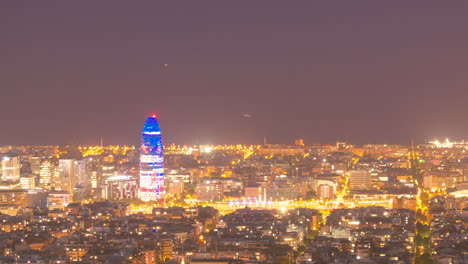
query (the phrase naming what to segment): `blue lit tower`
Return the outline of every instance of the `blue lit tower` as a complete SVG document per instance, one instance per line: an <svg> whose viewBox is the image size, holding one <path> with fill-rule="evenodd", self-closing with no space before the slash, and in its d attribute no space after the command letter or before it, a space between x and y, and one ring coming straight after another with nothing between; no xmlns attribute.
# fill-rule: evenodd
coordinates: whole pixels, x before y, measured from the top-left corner
<svg viewBox="0 0 468 264"><path fill-rule="evenodd" d="M163 199L165 193L164 186L164 162L162 138L159 123L156 116L153 114L147 118L142 131L140 150L140 187L139 196L142 201L159 201Z"/></svg>

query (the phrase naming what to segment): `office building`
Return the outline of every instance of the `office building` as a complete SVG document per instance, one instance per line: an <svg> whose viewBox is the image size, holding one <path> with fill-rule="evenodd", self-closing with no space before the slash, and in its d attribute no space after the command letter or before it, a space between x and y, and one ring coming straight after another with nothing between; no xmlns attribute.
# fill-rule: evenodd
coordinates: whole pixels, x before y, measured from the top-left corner
<svg viewBox="0 0 468 264"><path fill-rule="evenodd" d="M58 177L58 171L54 165L48 160L44 160L41 164L40 166L39 179L39 186L42 188L47 189L51 189L53 185L55 178Z"/></svg>
<svg viewBox="0 0 468 264"><path fill-rule="evenodd" d="M36 187L36 176L32 175L26 175L28 176L24 176L20 177L20 181L21 189L28 190L34 190Z"/></svg>
<svg viewBox="0 0 468 264"><path fill-rule="evenodd" d="M42 159L39 157L32 157L31 160L31 173L37 175L39 175L40 174L41 166Z"/></svg>
<svg viewBox="0 0 468 264"><path fill-rule="evenodd" d="M20 159L18 155L12 154L8 154L4 156L3 157L1 161L1 173L2 171L1 180L4 182L18 182L20 179Z"/></svg>
<svg viewBox="0 0 468 264"><path fill-rule="evenodd" d="M86 187L90 187L90 179L91 165L88 159L83 159L79 160L75 160L74 163L74 170L76 182L75 181L76 186L78 186L82 188Z"/></svg>
<svg viewBox="0 0 468 264"><path fill-rule="evenodd" d="M107 179L106 190L106 199L115 200L134 199L138 197L138 183L137 178L130 176L114 176Z"/></svg>
<svg viewBox="0 0 468 264"><path fill-rule="evenodd" d="M219 201L223 200L224 196L224 191L223 184L219 182L214 182L207 181L197 184L195 192L196 199L199 201Z"/></svg>
<svg viewBox="0 0 468 264"><path fill-rule="evenodd" d="M335 187L334 185L324 184L320 184L317 189L317 198L322 199L334 199L335 197Z"/></svg>
<svg viewBox="0 0 468 264"><path fill-rule="evenodd" d="M59 162L59 176L57 179L56 186L55 186L57 190L65 191L68 192L72 195L73 195L73 191L76 184L75 173L75 160L73 159L60 159Z"/></svg>
<svg viewBox="0 0 468 264"><path fill-rule="evenodd" d="M142 201L154 201L163 200L165 192L164 185L164 166L163 147L160 127L156 115L152 115L146 119L142 132L140 150L140 185L139 196Z"/></svg>
<svg viewBox="0 0 468 264"><path fill-rule="evenodd" d="M353 170L349 172L349 188L352 190L362 190L369 189L371 186L371 176L369 172L365 170Z"/></svg>

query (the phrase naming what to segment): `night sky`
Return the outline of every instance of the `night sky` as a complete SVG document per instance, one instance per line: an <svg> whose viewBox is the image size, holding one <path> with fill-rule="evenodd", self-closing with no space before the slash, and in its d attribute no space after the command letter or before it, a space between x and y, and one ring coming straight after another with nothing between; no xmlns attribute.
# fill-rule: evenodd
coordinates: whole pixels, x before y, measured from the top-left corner
<svg viewBox="0 0 468 264"><path fill-rule="evenodd" d="M112 1L0 1L0 145L15 144L98 144L102 135L106 144L137 144L146 115L158 112L165 143L195 144L200 143L262 143L265 135L270 142L291 143L300 136L308 143L331 143L338 139L345 139L355 143L410 143L412 138L421 143L427 139L441 138L468 139L468 1L326 1Z"/></svg>

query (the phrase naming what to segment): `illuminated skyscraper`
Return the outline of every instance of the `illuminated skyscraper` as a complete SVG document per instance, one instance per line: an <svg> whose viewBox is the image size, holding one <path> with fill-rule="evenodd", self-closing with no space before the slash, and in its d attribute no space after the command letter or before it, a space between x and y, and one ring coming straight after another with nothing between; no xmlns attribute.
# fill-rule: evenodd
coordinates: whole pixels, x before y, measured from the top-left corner
<svg viewBox="0 0 468 264"><path fill-rule="evenodd" d="M20 159L18 155L14 154L8 154L3 157L1 161L1 180L5 182L18 182L20 179Z"/></svg>
<svg viewBox="0 0 468 264"><path fill-rule="evenodd" d="M32 174L39 175L41 167L41 163L42 161L41 157L32 157L31 160L31 170Z"/></svg>
<svg viewBox="0 0 468 264"><path fill-rule="evenodd" d="M80 160L76 160L74 163L75 182L76 186L81 187L79 188L86 187L90 187L91 181L90 183L90 178L89 176L91 168L91 163L89 159L82 159Z"/></svg>
<svg viewBox="0 0 468 264"><path fill-rule="evenodd" d="M146 119L142 132L140 151L140 187L139 196L142 201L155 201L162 200L165 194L164 185L164 165L163 148L161 132L159 124L156 115L152 115Z"/></svg>
<svg viewBox="0 0 468 264"><path fill-rule="evenodd" d="M69 192L72 197L76 183L75 168L75 160L73 159L60 159L59 162L59 176L57 180L56 178L56 183L55 187L60 190Z"/></svg>
<svg viewBox="0 0 468 264"><path fill-rule="evenodd" d="M40 177L39 183L40 187L41 187L48 190L51 189L55 180L59 175L59 173L58 168L57 168L48 160L44 160L41 164L39 173Z"/></svg>

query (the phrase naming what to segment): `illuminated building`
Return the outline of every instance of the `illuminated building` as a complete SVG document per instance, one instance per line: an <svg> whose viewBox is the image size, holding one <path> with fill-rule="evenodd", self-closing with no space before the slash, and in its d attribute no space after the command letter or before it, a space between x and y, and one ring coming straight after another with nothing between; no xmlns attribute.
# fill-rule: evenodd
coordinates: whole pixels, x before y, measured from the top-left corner
<svg viewBox="0 0 468 264"><path fill-rule="evenodd" d="M295 145L300 146L304 146L304 140L301 138L297 138L299 139L295 139Z"/></svg>
<svg viewBox="0 0 468 264"><path fill-rule="evenodd" d="M72 243L74 244L66 244L66 254L68 258L69 261L74 261L72 262L79 261L79 262L83 261L83 256L89 251L90 247L90 245L88 244L78 244Z"/></svg>
<svg viewBox="0 0 468 264"><path fill-rule="evenodd" d="M42 188L49 189L53 186L52 185L54 179L56 175L56 169L54 165L48 160L46 160L41 163L40 167L39 178L39 184Z"/></svg>
<svg viewBox="0 0 468 264"><path fill-rule="evenodd" d="M28 205L28 191L24 190L0 190L0 205L6 205L10 204L25 207Z"/></svg>
<svg viewBox="0 0 468 264"><path fill-rule="evenodd" d="M317 192L318 193L319 186L321 185L325 185L332 186L336 192L337 183L338 179L335 179L335 181L333 176L330 177L316 178L315 177L312 181L312 185L311 186L313 191Z"/></svg>
<svg viewBox="0 0 468 264"><path fill-rule="evenodd" d="M365 170L354 170L349 172L349 188L352 189L369 189L371 186L371 176L369 172Z"/></svg>
<svg viewBox="0 0 468 264"><path fill-rule="evenodd" d="M167 192L170 194L179 194L183 193L184 189L184 181L182 181L177 179L173 179L168 181Z"/></svg>
<svg viewBox="0 0 468 264"><path fill-rule="evenodd" d="M54 191L49 193L48 197L47 204L49 210L56 210L54 209L63 210L70 203L71 199L70 200L70 195L68 192L62 191Z"/></svg>
<svg viewBox="0 0 468 264"><path fill-rule="evenodd" d="M41 163L42 159L39 157L32 157L31 160L31 172L36 175L39 175L41 167Z"/></svg>
<svg viewBox="0 0 468 264"><path fill-rule="evenodd" d="M93 171L91 174L90 180L91 182L91 188L93 189L97 188L98 184L98 175L96 171Z"/></svg>
<svg viewBox="0 0 468 264"><path fill-rule="evenodd" d="M262 186L259 184L253 184L246 186L244 189L244 195L246 199L251 200L262 200Z"/></svg>
<svg viewBox="0 0 468 264"><path fill-rule="evenodd" d="M19 156L15 155L5 155L2 159L1 165L2 171L1 180L5 182L18 182L20 178L20 161Z"/></svg>
<svg viewBox="0 0 468 264"><path fill-rule="evenodd" d="M405 209L414 210L415 207L416 209L416 199L413 197L402 196L398 196L393 198L393 202L392 203L393 209Z"/></svg>
<svg viewBox="0 0 468 264"><path fill-rule="evenodd" d="M423 180L423 187L432 191L436 191L438 189L444 189L451 188L455 187L456 183L456 178L454 177L443 175L437 175L432 174L428 175L424 175Z"/></svg>
<svg viewBox="0 0 468 264"><path fill-rule="evenodd" d="M112 178L110 177L116 176L116 171L114 163L107 163L107 162L102 165L102 180L101 178L102 184L106 184L108 180L108 178Z"/></svg>
<svg viewBox="0 0 468 264"><path fill-rule="evenodd" d="M74 193L74 199L80 200L86 197L89 192L91 189L91 183L89 175L91 168L91 164L89 159L81 159L79 160L75 160L74 165L75 180Z"/></svg>
<svg viewBox="0 0 468 264"><path fill-rule="evenodd" d="M76 180L75 179L75 160L73 159L60 159L59 162L59 176L57 180L58 181L55 187L60 190L69 192L72 196L75 185Z"/></svg>
<svg viewBox="0 0 468 264"><path fill-rule="evenodd" d="M299 196L299 188L296 187L271 185L265 188L265 199L269 201L276 201L293 200L297 199Z"/></svg>
<svg viewBox="0 0 468 264"><path fill-rule="evenodd" d="M139 198L144 201L155 201L163 199L165 194L164 183L164 163L163 148L161 132L158 120L154 114L146 119L142 132L140 151L140 185Z"/></svg>
<svg viewBox="0 0 468 264"><path fill-rule="evenodd" d="M341 141L337 141L336 144L336 149L338 150L342 150L346 149L350 147L348 142Z"/></svg>
<svg viewBox="0 0 468 264"><path fill-rule="evenodd" d="M198 183L196 187L195 194L198 201L219 201L223 200L224 196L224 191L223 184L219 182L213 181L215 182L208 181L206 181L202 183Z"/></svg>
<svg viewBox="0 0 468 264"><path fill-rule="evenodd" d="M334 185L324 184L320 184L317 189L317 198L322 199L334 199L335 197L335 187Z"/></svg>
<svg viewBox="0 0 468 264"><path fill-rule="evenodd" d="M76 186L84 187L88 185L90 185L89 174L89 173L91 169L90 163L88 159L83 159L79 160L74 161L74 169L76 180Z"/></svg>
<svg viewBox="0 0 468 264"><path fill-rule="evenodd" d="M34 190L36 186L35 183L35 176L33 175L28 175L30 176L25 176L20 178L21 189L28 190Z"/></svg>
<svg viewBox="0 0 468 264"><path fill-rule="evenodd" d="M258 150L258 154L263 155L278 155L285 156L300 155L304 155L305 153L305 149L303 146L291 145L271 144L267 144Z"/></svg>
<svg viewBox="0 0 468 264"><path fill-rule="evenodd" d="M112 176L107 179L106 199L113 200L133 199L137 198L138 194L138 186L137 179L131 176Z"/></svg>

